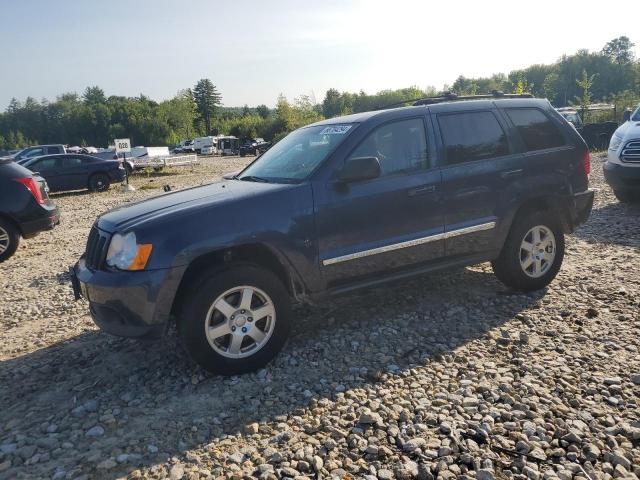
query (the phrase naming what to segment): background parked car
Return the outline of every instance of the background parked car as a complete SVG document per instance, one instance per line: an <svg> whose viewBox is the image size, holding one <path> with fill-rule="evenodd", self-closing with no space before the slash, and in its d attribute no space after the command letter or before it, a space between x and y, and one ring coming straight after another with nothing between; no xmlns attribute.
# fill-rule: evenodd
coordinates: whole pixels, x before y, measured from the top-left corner
<svg viewBox="0 0 640 480"><path fill-rule="evenodd" d="M17 164L10 159L0 159L0 263L14 254L18 246L20 237L30 238L42 231L53 228L59 221L59 210L49 198L47 193L48 189L46 182L41 176L35 175L27 169Z"/></svg>
<svg viewBox="0 0 640 480"><path fill-rule="evenodd" d="M625 113L625 122L612 135L608 151L608 158L603 167L606 181L612 188L616 197L622 202L640 202L640 106L632 113Z"/></svg>
<svg viewBox="0 0 640 480"><path fill-rule="evenodd" d="M74 154L64 154L60 155L50 155L34 158L23 164L31 171L38 172L48 183L51 191L71 190L88 188L93 191L104 191L108 189L111 183L124 181L125 175L125 169L121 160L106 160L88 155Z"/></svg>
<svg viewBox="0 0 640 480"><path fill-rule="evenodd" d="M271 146L271 142L267 142L262 138L257 138L253 139L247 139L244 143L239 150L240 156L253 155L258 155L263 153Z"/></svg>
<svg viewBox="0 0 640 480"><path fill-rule="evenodd" d="M13 159L16 163L23 164L28 160L32 158L45 155L62 154L66 153L65 145L59 144L53 145L40 145L28 147L19 151L12 156Z"/></svg>

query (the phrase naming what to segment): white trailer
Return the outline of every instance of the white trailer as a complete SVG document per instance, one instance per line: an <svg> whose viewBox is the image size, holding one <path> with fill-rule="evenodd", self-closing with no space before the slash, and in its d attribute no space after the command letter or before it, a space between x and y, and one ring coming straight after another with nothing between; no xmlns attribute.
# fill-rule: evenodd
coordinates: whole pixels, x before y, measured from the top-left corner
<svg viewBox="0 0 640 480"><path fill-rule="evenodd" d="M198 153L201 153L202 149L206 147L211 147L215 145L216 141L216 137L212 136L206 136L204 137L198 137L193 140L193 150Z"/></svg>

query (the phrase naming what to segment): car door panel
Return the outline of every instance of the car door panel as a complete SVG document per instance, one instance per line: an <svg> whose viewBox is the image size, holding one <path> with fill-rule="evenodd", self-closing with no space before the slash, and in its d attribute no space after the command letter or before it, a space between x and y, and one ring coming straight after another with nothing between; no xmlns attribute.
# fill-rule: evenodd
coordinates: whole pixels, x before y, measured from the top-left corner
<svg viewBox="0 0 640 480"><path fill-rule="evenodd" d="M461 111L447 116L448 126L438 118L436 123L439 136L438 141L442 163L448 163L447 154L455 157L455 163L444 166L442 171L443 187L443 199L445 206L446 256L461 256L494 251L497 247L496 227L501 219L504 205L513 202L511 184L518 181L524 174L523 155L517 152L510 139L509 127L497 112L491 109L474 111ZM488 138L484 144L480 143L474 148L460 149L456 143L455 135L445 130L455 128L454 118L461 119L459 138L470 138L476 133L480 139L484 128ZM470 128L471 123L465 123L465 119L482 119L483 126L479 133ZM490 128L495 127L496 135L501 134L492 140ZM499 137L499 143L492 147L492 141L497 142ZM483 147L488 152L486 156L482 152ZM485 158L475 159L483 154ZM486 124L491 121L491 127Z"/></svg>
<svg viewBox="0 0 640 480"><path fill-rule="evenodd" d="M437 167L431 169L424 167L408 173L390 174L368 181L352 183L344 188L331 183L313 185L316 202L316 223L321 271L328 285L335 285L366 276L385 273L441 257L444 253L443 235L444 221L440 198L441 173ZM422 146L426 159L426 144ZM420 118L423 126L425 118Z"/></svg>

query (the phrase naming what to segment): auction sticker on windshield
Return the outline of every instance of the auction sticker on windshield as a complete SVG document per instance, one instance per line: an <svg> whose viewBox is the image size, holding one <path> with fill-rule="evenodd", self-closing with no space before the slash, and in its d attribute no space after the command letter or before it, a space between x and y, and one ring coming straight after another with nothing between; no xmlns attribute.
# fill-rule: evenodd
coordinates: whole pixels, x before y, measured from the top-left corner
<svg viewBox="0 0 640 480"><path fill-rule="evenodd" d="M351 125L333 125L325 128L319 133L322 135L328 134L331 135L341 135L346 133L351 127Z"/></svg>

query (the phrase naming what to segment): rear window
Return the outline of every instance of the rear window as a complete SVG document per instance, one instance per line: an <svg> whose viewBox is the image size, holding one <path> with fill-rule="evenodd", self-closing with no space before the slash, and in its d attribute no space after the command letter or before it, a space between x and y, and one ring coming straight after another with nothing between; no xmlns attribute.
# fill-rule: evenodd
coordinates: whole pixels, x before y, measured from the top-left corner
<svg viewBox="0 0 640 480"><path fill-rule="evenodd" d="M48 147L48 150L49 154L58 154L62 153L60 147L54 146L50 147Z"/></svg>
<svg viewBox="0 0 640 480"><path fill-rule="evenodd" d="M509 148L506 135L492 111L477 111L438 115L438 121L444 145L447 164L454 164L501 156L509 154Z"/></svg>
<svg viewBox="0 0 640 480"><path fill-rule="evenodd" d="M557 126L540 110L536 108L509 108L504 110L517 129L525 145L527 151L534 151L563 146L565 141Z"/></svg>

